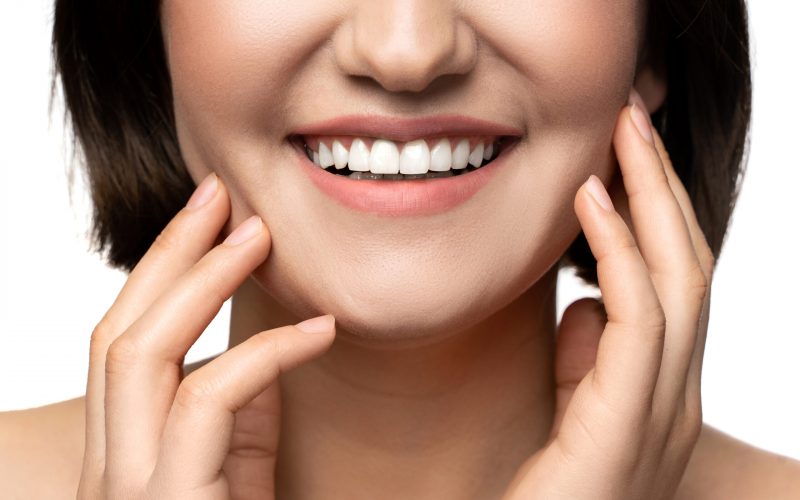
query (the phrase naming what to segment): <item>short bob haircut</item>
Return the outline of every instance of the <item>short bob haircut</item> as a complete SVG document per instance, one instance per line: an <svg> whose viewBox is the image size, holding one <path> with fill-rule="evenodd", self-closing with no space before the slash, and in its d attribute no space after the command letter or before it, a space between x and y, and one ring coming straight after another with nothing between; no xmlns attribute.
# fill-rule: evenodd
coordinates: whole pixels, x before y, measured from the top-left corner
<svg viewBox="0 0 800 500"><path fill-rule="evenodd" d="M56 0L52 44L53 56L74 133L86 169L93 205L91 240L95 250L103 253L110 266L131 271L170 219L184 206L194 187L178 148L170 82L161 33L158 0ZM719 256L746 163L744 158L751 111L751 74L745 0L649 0L644 58L668 84L665 102L651 117L690 196L701 227L715 258ZM597 285L596 262L581 232L558 263L576 267L576 274L588 283Z"/></svg>

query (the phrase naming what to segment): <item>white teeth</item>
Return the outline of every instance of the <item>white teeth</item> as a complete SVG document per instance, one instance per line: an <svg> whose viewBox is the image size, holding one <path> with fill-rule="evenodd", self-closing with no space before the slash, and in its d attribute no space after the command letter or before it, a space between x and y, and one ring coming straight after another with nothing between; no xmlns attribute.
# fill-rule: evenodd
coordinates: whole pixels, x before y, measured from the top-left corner
<svg viewBox="0 0 800 500"><path fill-rule="evenodd" d="M484 147L482 143L478 143L475 148L469 156L469 163L475 167L479 167L481 165L483 158Z"/></svg>
<svg viewBox="0 0 800 500"><path fill-rule="evenodd" d="M365 172L389 176L394 175L423 176L428 173L437 173L465 169L469 165L478 168L491 159L496 151L496 144L478 142L470 153L469 138L454 139L441 138L430 149L425 139L419 139L400 145L387 139L374 139L371 149L362 138L353 138L350 148L346 148L340 140L333 140L331 148L320 140L317 151L312 150L308 145L304 146L305 150L315 164L325 169L335 164L337 171L348 167L351 172ZM455 147L451 147L451 142L458 141Z"/></svg>
<svg viewBox="0 0 800 500"><path fill-rule="evenodd" d="M369 157L369 169L372 173L383 174L392 174L399 173L399 152L397 147L394 142L382 139L378 139L374 141Z"/></svg>
<svg viewBox="0 0 800 500"><path fill-rule="evenodd" d="M424 174L428 172L429 167L431 160L431 155L428 147L426 141L421 139L407 143L403 146L399 161L399 172L402 174Z"/></svg>
<svg viewBox="0 0 800 500"><path fill-rule="evenodd" d="M319 158L320 164L322 168L326 168L334 164L334 159L332 154L329 148L322 142L320 142L319 147Z"/></svg>
<svg viewBox="0 0 800 500"><path fill-rule="evenodd" d="M349 152L349 161L348 168L352 171L357 171L366 172L370 170L369 166L370 150L362 139L356 137L352 142Z"/></svg>
<svg viewBox="0 0 800 500"><path fill-rule="evenodd" d="M340 141L334 140L332 148L332 152L335 165L337 169L343 169L347 165L349 157L349 153L347 149L342 145Z"/></svg>
<svg viewBox="0 0 800 500"><path fill-rule="evenodd" d="M466 168L468 162L469 148L469 143L467 139L462 139L457 145L454 149L452 153L452 169L462 169Z"/></svg>
<svg viewBox="0 0 800 500"><path fill-rule="evenodd" d="M435 171L440 172L449 170L452 162L451 147L448 139L442 138L430 151L430 164L428 168L429 171Z"/></svg>
<svg viewBox="0 0 800 500"><path fill-rule="evenodd" d="M494 151L493 146L494 145L490 143L486 149L484 150L483 157L484 160L488 160L491 158Z"/></svg>

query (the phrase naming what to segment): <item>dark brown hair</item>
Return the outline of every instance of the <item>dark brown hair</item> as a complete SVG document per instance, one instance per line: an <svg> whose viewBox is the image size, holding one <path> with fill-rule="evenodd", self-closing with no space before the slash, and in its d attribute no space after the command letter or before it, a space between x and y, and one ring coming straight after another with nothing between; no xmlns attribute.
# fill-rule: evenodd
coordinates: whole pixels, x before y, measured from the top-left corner
<svg viewBox="0 0 800 500"><path fill-rule="evenodd" d="M57 71L76 139L82 153L94 208L91 237L97 251L106 253L109 265L131 271L161 230L186 202L194 186L181 157L177 142L171 90L159 20L158 0L56 0L52 47ZM689 193L703 231L715 257L719 255L745 167L744 156L750 119L751 85L747 14L744 0L652 0L648 10L646 51L648 60L667 79L668 91L664 105L651 115L679 175ZM560 264L575 265L578 277L597 285L596 263L581 232L565 254Z"/></svg>

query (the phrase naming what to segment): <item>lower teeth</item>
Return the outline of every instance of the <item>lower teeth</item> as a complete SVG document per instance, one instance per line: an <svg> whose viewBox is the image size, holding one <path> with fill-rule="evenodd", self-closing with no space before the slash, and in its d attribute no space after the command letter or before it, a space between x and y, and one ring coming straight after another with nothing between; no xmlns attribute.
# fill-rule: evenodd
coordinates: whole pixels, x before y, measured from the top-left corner
<svg viewBox="0 0 800 500"><path fill-rule="evenodd" d="M437 178L447 178L466 174L484 166L490 162L487 162L477 168L469 164L466 168L437 172L429 172L425 174L377 174L370 172L365 172L359 171L353 172L346 166L342 169L337 169L333 166L323 169L330 173L343 176L354 179L371 180L407 180Z"/></svg>
<svg viewBox="0 0 800 500"><path fill-rule="evenodd" d="M431 172L424 174L377 174L369 172L353 172L346 176L350 178L357 179L379 180L383 179L388 180L407 180L414 179L437 178L452 177L455 175L453 171L450 170L442 172Z"/></svg>

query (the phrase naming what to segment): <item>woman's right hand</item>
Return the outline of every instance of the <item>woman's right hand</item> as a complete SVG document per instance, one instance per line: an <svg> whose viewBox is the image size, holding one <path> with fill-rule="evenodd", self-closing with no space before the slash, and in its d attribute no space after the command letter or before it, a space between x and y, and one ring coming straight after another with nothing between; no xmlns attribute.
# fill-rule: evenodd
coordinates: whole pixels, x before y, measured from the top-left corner
<svg viewBox="0 0 800 500"><path fill-rule="evenodd" d="M183 358L226 301L269 253L270 239L267 228L256 215L242 223L222 244L216 245L217 238L230 213L230 202L224 184L212 173L198 188L188 203L169 223L131 273L116 300L92 332L86 399L86 436L84 460L77 498L82 499L257 499L274 499L274 473L280 426L280 398L278 375L325 352L335 337L334 318L329 314L298 324L258 333L184 377Z"/></svg>

